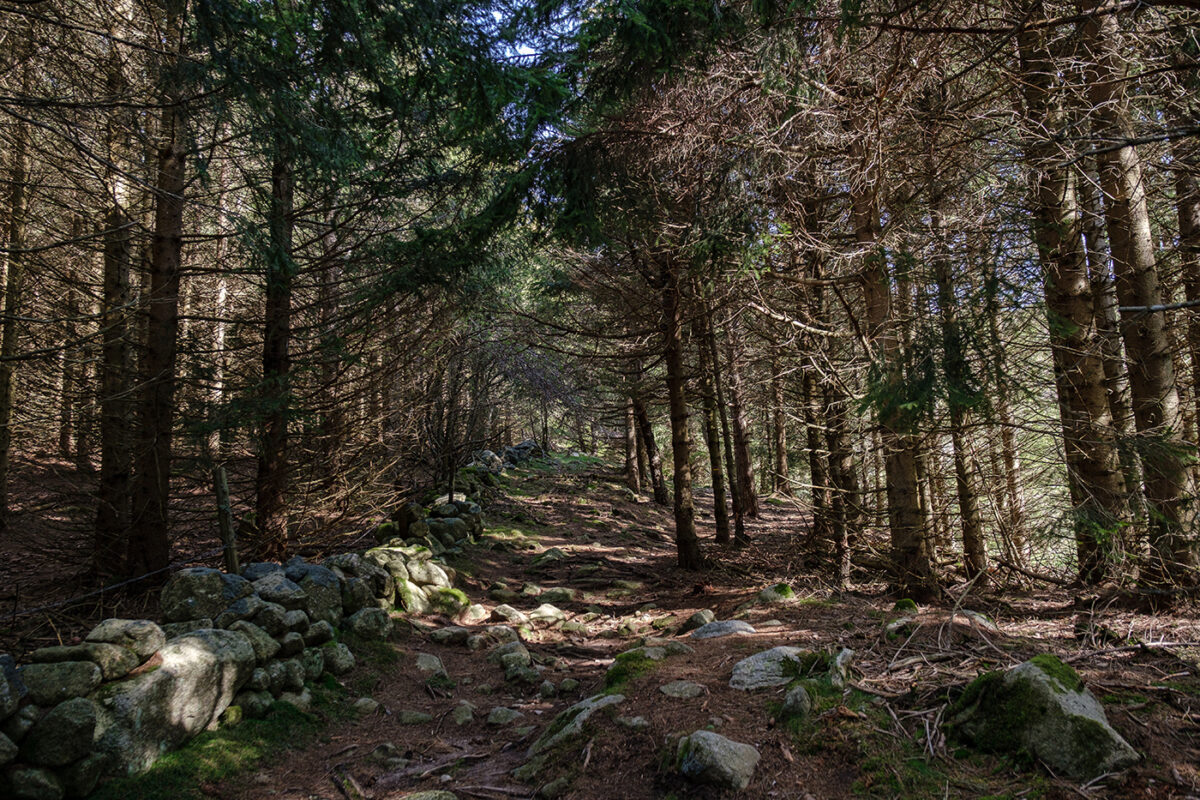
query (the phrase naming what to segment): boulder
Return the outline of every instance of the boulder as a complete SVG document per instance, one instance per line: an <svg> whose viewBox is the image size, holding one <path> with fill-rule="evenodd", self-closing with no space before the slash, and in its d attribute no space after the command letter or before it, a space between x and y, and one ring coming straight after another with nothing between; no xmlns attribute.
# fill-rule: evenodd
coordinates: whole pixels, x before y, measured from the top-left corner
<svg viewBox="0 0 1200 800"><path fill-rule="evenodd" d="M234 705L241 707L245 716L250 719L260 719L268 715L274 699L269 692L252 690L239 693L234 699Z"/></svg>
<svg viewBox="0 0 1200 800"><path fill-rule="evenodd" d="M660 692L670 697L681 699L689 699L697 697L703 694L705 690L703 686L695 682L683 680L676 680L663 685L658 688Z"/></svg>
<svg viewBox="0 0 1200 800"><path fill-rule="evenodd" d="M812 700L804 686L799 685L790 689L785 696L780 712L780 718L790 718L803 719L808 717L812 710Z"/></svg>
<svg viewBox="0 0 1200 800"><path fill-rule="evenodd" d="M453 584L451 577L441 565L426 560L411 562L408 569L410 581L421 586L434 586L450 588Z"/></svg>
<svg viewBox="0 0 1200 800"><path fill-rule="evenodd" d="M677 757L680 773L694 782L740 791L748 786L761 754L751 745L737 742L707 730L699 730L680 740L677 751Z"/></svg>
<svg viewBox="0 0 1200 800"><path fill-rule="evenodd" d="M0 767L12 762L17 756L19 751L17 745L4 733L0 732Z"/></svg>
<svg viewBox="0 0 1200 800"><path fill-rule="evenodd" d="M752 690L784 685L807 674L808 661L816 655L811 651L795 647L779 646L753 655L737 663L734 667L729 685L734 689Z"/></svg>
<svg viewBox="0 0 1200 800"><path fill-rule="evenodd" d="M460 645L465 646L470 635L470 631L466 628L458 626L449 626L433 631L429 634L430 640L438 644L447 645Z"/></svg>
<svg viewBox="0 0 1200 800"><path fill-rule="evenodd" d="M162 625L162 629L167 640L168 641L182 635L196 631L210 629L215 627L214 622L211 618L200 618L202 619L189 620L178 622L167 622Z"/></svg>
<svg viewBox="0 0 1200 800"><path fill-rule="evenodd" d="M288 632L296 632L303 635L307 633L311 626L311 621L306 613L302 610L297 609L287 611L282 619L285 627Z"/></svg>
<svg viewBox="0 0 1200 800"><path fill-rule="evenodd" d="M158 652L163 661L158 668L124 681L103 686L90 696L97 706L96 749L110 756L108 770L114 774L131 775L146 769L164 752L175 749L205 729L218 718L252 674L256 663L253 648L243 635L232 631L209 629L186 634L170 641Z"/></svg>
<svg viewBox="0 0 1200 800"><path fill-rule="evenodd" d="M279 646L277 655L282 658L291 657L304 650L305 644L303 637L298 633L292 632L288 632L277 638Z"/></svg>
<svg viewBox="0 0 1200 800"><path fill-rule="evenodd" d="M529 613L529 618L534 624L545 627L553 627L560 626L566 621L566 617L563 611L552 605L546 603L539 606Z"/></svg>
<svg viewBox="0 0 1200 800"><path fill-rule="evenodd" d="M740 620L724 620L706 623L691 631L691 636L696 639L717 638L732 635L752 634L756 632L755 628L750 624Z"/></svg>
<svg viewBox="0 0 1200 800"><path fill-rule="evenodd" d="M252 583L253 590L260 598L269 603L277 604L288 610L302 609L307 601L307 594L299 585L289 579L283 571L276 571L267 574Z"/></svg>
<svg viewBox="0 0 1200 800"><path fill-rule="evenodd" d="M1074 670L1052 655L1042 654L1005 672L995 671L979 676L948 710L945 725L948 738L973 745L981 750L1028 756L1043 762L1057 775L1080 781L1087 781L1106 773L1116 772L1138 763L1139 755L1108 723L1101 704L1084 685Z"/></svg>
<svg viewBox="0 0 1200 800"><path fill-rule="evenodd" d="M102 675L100 667L90 661L84 662L68 662L33 664L23 667L20 674L32 701L38 705L49 707L71 698L85 696L101 683Z"/></svg>
<svg viewBox="0 0 1200 800"><path fill-rule="evenodd" d="M38 766L61 767L83 758L92 751L97 718L96 707L92 701L82 697L76 697L59 704L37 721L21 743L20 752L22 760Z"/></svg>
<svg viewBox="0 0 1200 800"><path fill-rule="evenodd" d="M19 743L42 715L42 709L32 704L27 704L11 715L0 724L0 730L11 742ZM1 758L0 763L3 763Z"/></svg>
<svg viewBox="0 0 1200 800"><path fill-rule="evenodd" d="M131 620L114 618L102 621L87 634L85 641L118 645L134 652L138 657L140 662L147 660L165 644L166 637L161 627L150 620Z"/></svg>
<svg viewBox="0 0 1200 800"><path fill-rule="evenodd" d="M309 626L302 636L307 647L312 647L319 646L334 639L335 633L333 626L328 622L323 619Z"/></svg>
<svg viewBox="0 0 1200 800"><path fill-rule="evenodd" d="M253 619L254 624L261 628L272 636L280 636L290 631L287 622L287 616L288 612L281 604L264 602L263 606ZM305 616L305 626L307 626L307 620Z"/></svg>
<svg viewBox="0 0 1200 800"><path fill-rule="evenodd" d="M452 547L470 537L471 528L468 522L456 516L445 518L431 518L426 520L429 534L438 538L445 547ZM456 511L455 506L448 504L448 507Z"/></svg>
<svg viewBox="0 0 1200 800"><path fill-rule="evenodd" d="M20 696L13 681L10 681L7 675L0 671L0 720L4 720L16 711L20 702Z"/></svg>
<svg viewBox="0 0 1200 800"><path fill-rule="evenodd" d="M214 618L238 600L251 594L255 591L250 581L239 575L231 575L208 567L192 567L174 573L162 589L160 603L163 615L167 621L174 622L202 618Z"/></svg>
<svg viewBox="0 0 1200 800"><path fill-rule="evenodd" d="M326 669L326 661L325 656L326 648L318 647L311 647L302 650L299 659L303 667L305 678L311 681L317 680Z"/></svg>
<svg viewBox="0 0 1200 800"><path fill-rule="evenodd" d="M392 628L392 621L386 612L377 608L365 608L356 612L347 619L344 624L345 629L362 638L376 640L384 640L390 635Z"/></svg>
<svg viewBox="0 0 1200 800"><path fill-rule="evenodd" d="M524 717L523 713L507 707L494 707L489 713L486 719L486 723L490 725L499 726L508 725Z"/></svg>
<svg viewBox="0 0 1200 800"><path fill-rule="evenodd" d="M422 588L408 579L396 579L397 605L410 614L419 615L428 614L432 608Z"/></svg>
<svg viewBox="0 0 1200 800"><path fill-rule="evenodd" d="M410 501L397 509L391 516L392 521L397 524L397 535L401 538L408 538L410 527L425 517L425 508L418 503Z"/></svg>
<svg viewBox="0 0 1200 800"><path fill-rule="evenodd" d="M347 576L341 580L341 601L344 615L350 616L365 608L376 608L375 597L369 582L360 578Z"/></svg>
<svg viewBox="0 0 1200 800"><path fill-rule="evenodd" d="M86 642L80 645L47 647L33 651L28 658L34 663L55 663L67 661L90 661L100 667L103 680L116 680L127 674L139 665L139 657L133 651L119 645L96 642Z"/></svg>

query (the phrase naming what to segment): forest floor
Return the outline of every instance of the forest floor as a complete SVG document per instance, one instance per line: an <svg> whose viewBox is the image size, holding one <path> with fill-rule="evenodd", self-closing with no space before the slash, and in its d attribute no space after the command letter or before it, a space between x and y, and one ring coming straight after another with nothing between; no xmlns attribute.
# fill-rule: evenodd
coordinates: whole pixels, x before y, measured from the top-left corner
<svg viewBox="0 0 1200 800"><path fill-rule="evenodd" d="M533 798L543 780L527 786L510 775L558 711L604 689L604 675L616 655L647 637L669 637L695 610L713 609L717 619L744 618L758 633L686 642L695 652L670 658L624 685L619 715L643 717L649 725L635 730L601 719L564 766L575 778L562 796L582 800L725 796L685 782L668 767L674 737L704 728L755 746L762 755L745 798L958 797L1184 798L1200 796L1200 651L1179 644L1200 641L1194 607L1161 616L1092 608L1090 628L1078 629L1078 600L1065 591L1007 587L964 595L961 584L946 605L921 607L909 632L893 638L883 632L895 602L878 576L856 569L851 591L831 592L826 559L803 548L807 516L789 501L770 500L748 528L752 544L729 552L705 542L712 566L701 574L676 568L670 511L631 495L615 472L585 459L568 459L510 472L485 510L488 528L482 542L452 561L471 600L494 608L488 589L501 585L524 593L513 605L527 611L542 603L536 592L563 586L577 590L576 600L556 603L576 625L569 632L541 628L525 643L551 683L578 680L578 690L545 698L537 685L508 682L483 651L433 643L429 633L454 621L430 617L400 622L390 642L360 655L360 664L318 710L324 720L311 737L295 732L290 750L169 790L171 800L206 797L228 800L392 800L420 790L445 789L462 799ZM1112 724L1145 758L1129 771L1082 785L1054 778L1043 766L949 748L937 727L949 698L983 670L1009 667L1045 651L1070 662L1105 706ZM804 725L776 725L769 709L781 699L770 691L746 694L727 685L734 662L777 644L855 653L851 681L842 700L824 705ZM421 652L440 657L453 684L431 689L414 666ZM153 771L112 796L157 798L168 783ZM748 605L762 589L781 581L795 586L797 597L785 603ZM675 679L700 683L705 692L692 700L667 697L658 688ZM524 715L508 725L487 724L488 712L500 706ZM378 711L364 715L348 712L349 703L365 695L381 703ZM474 719L459 726L450 715L463 699L475 707ZM382 764L377 748L391 744L408 765ZM985 630L963 615L965 609L988 615L998 629ZM711 498L700 497L699 527L711 530ZM533 566L534 557L556 547L567 557ZM430 715L427 722L402 724L412 710Z"/></svg>

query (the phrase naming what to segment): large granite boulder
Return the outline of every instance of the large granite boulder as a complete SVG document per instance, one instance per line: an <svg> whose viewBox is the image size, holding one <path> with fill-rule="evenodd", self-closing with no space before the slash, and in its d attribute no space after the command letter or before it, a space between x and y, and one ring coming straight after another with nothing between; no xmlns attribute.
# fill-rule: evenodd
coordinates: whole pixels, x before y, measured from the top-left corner
<svg viewBox="0 0 1200 800"><path fill-rule="evenodd" d="M1139 755L1108 723L1101 704L1084 685L1074 670L1052 655L1042 654L1006 672L995 671L979 676L948 711L945 726L948 738L972 745L984 751L1023 755L1044 762L1055 774L1074 780L1086 781L1106 773L1116 772L1137 763Z"/></svg>
<svg viewBox="0 0 1200 800"><path fill-rule="evenodd" d="M64 700L87 695L101 683L102 675L100 667L90 661L86 662L66 662L31 664L22 668L20 674L31 699L35 704L45 707L56 705Z"/></svg>
<svg viewBox="0 0 1200 800"><path fill-rule="evenodd" d="M90 696L97 708L96 750L109 756L108 769L111 774L130 775L146 769L163 753L175 749L207 728L230 704L241 687L248 682L255 667L255 652L245 636L233 631L209 629L188 633L171 640L159 652L162 662L158 668L127 680L102 686Z"/></svg>
<svg viewBox="0 0 1200 800"><path fill-rule="evenodd" d="M170 623L201 618L214 618L236 601L251 594L255 591L250 581L239 575L231 575L208 567L195 567L182 570L172 575L162 590L160 602L164 618Z"/></svg>

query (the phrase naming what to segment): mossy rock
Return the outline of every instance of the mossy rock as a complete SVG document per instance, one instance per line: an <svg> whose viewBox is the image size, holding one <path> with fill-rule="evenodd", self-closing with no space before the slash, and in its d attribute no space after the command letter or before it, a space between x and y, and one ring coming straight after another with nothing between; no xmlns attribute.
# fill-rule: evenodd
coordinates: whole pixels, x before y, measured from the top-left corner
<svg viewBox="0 0 1200 800"><path fill-rule="evenodd" d="M1071 667L1052 655L1042 654L1006 672L994 671L983 674L971 683L947 712L945 730L949 740L974 746L982 751L1010 754L1021 759L1043 761L1055 774L1076 780L1089 780L1105 773L1119 771L1139 761L1138 753L1108 724L1102 707Z"/></svg>
<svg viewBox="0 0 1200 800"><path fill-rule="evenodd" d="M892 608L892 613L905 614L909 614L919 612L918 604L913 600L909 598L904 598L897 601Z"/></svg>

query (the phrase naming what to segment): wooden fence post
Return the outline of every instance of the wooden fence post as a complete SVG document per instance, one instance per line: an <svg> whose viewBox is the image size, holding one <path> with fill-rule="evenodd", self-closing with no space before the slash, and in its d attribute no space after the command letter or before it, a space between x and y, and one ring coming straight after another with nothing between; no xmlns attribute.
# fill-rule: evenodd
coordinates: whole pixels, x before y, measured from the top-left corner
<svg viewBox="0 0 1200 800"><path fill-rule="evenodd" d="M236 534L234 528L227 478L224 467L216 466L213 473L215 491L217 502L217 509L219 532L220 538L224 546L224 558L226 570L229 574L240 574L240 567L236 544Z"/></svg>

